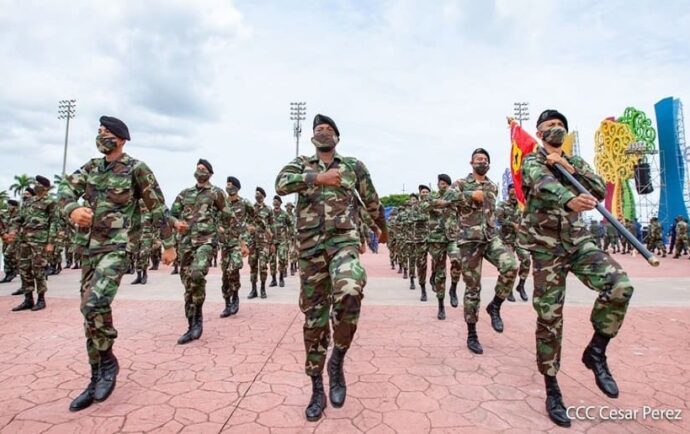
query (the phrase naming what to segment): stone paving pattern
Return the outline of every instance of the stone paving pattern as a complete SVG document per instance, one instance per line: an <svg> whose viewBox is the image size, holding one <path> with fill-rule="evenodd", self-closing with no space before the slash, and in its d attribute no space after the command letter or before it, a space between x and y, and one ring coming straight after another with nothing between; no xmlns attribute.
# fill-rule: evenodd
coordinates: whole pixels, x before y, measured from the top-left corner
<svg viewBox="0 0 690 434"><path fill-rule="evenodd" d="M243 297L239 316L224 319L217 318L223 304L213 300L206 305L204 336L187 346L177 346L176 339L185 329L180 288L174 287L180 301L116 299L114 306L115 324L120 333L114 348L121 365L117 388L108 400L77 413L67 411L70 400L79 394L88 381L88 368L77 298L48 298L49 309L38 312L9 312L20 298L5 295L17 285L0 285L0 406L0 433L139 433L242 433L363 432L380 433L545 432L562 431L550 422L545 414L543 381L534 362L534 313L529 303L506 304L503 313L507 331L498 335L491 330L488 317L483 310L478 329L485 353L476 357L465 348L466 329L460 309L448 308L448 320L436 321L434 305L382 305L365 303L356 340L347 355L345 369L349 394L343 409L328 407L321 422L308 423L303 414L312 387L303 370L302 316L295 304L247 303ZM690 307L632 307L620 335L609 347L609 364L621 389L618 400L607 399L596 387L592 374L578 360L591 335L588 306L566 306L563 365L559 378L566 405L604 405L624 409L650 407L683 409L683 420L674 422L642 420L618 422L574 421L570 432L606 433L633 432L690 433ZM384 255L365 255L371 279L394 276L385 266ZM78 273L71 270L49 280L49 287L62 279L74 279ZM154 281L168 275L166 269L151 273ZM397 289L415 295L401 281ZM287 279L296 290L295 277Z"/></svg>

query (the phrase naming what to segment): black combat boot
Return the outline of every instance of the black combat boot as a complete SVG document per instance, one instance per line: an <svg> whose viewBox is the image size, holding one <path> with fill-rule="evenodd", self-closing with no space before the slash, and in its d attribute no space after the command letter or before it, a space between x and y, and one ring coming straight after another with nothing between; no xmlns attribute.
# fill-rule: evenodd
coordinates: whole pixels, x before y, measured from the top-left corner
<svg viewBox="0 0 690 434"><path fill-rule="evenodd" d="M267 298L265 283L265 281L263 281L261 282L260 293L260 298L264 299Z"/></svg>
<svg viewBox="0 0 690 434"><path fill-rule="evenodd" d="M411 276L410 279L410 285L409 289L412 290L416 289L415 283L414 281L415 277Z"/></svg>
<svg viewBox="0 0 690 434"><path fill-rule="evenodd" d="M239 309L239 299L238 292L234 292L232 296L230 307L230 315L234 315L238 313Z"/></svg>
<svg viewBox="0 0 690 434"><path fill-rule="evenodd" d="M58 262L56 269L56 273L54 274L60 274L63 268L62 269L62 265L61 262Z"/></svg>
<svg viewBox="0 0 690 434"><path fill-rule="evenodd" d="M394 261L389 262L391 263L391 270L395 270L395 265Z"/></svg>
<svg viewBox="0 0 690 434"><path fill-rule="evenodd" d="M343 406L346 398L346 383L343 370L345 351L338 348L334 347L327 366L327 370L329 378L329 398L334 408L339 408Z"/></svg>
<svg viewBox="0 0 690 434"><path fill-rule="evenodd" d="M521 278L520 278L519 282L516 288L523 302L528 300L528 295L527 295L524 287L526 280L527 279Z"/></svg>
<svg viewBox="0 0 690 434"><path fill-rule="evenodd" d="M71 257L68 256L66 260L65 268L68 269L70 269L72 265L72 261Z"/></svg>
<svg viewBox="0 0 690 434"><path fill-rule="evenodd" d="M11 293L11 295L23 295L24 293L24 289L22 287L18 288L18 289Z"/></svg>
<svg viewBox="0 0 690 434"><path fill-rule="evenodd" d="M90 381L85 390L72 401L68 409L73 412L79 411L88 407L93 403L94 399L94 395L95 387L99 377L99 371L98 364L90 364L91 370L91 376Z"/></svg>
<svg viewBox="0 0 690 434"><path fill-rule="evenodd" d="M257 282L253 281L252 283L251 281L252 288L247 298L250 299L256 298L257 296Z"/></svg>
<svg viewBox="0 0 690 434"><path fill-rule="evenodd" d="M179 274L178 265L174 265L172 272L171 270L171 275L174 275Z"/></svg>
<svg viewBox="0 0 690 434"><path fill-rule="evenodd" d="M152 259L152 265L150 269L153 271L155 271L159 269L159 267L160 261L157 259Z"/></svg>
<svg viewBox="0 0 690 434"><path fill-rule="evenodd" d="M284 287L285 285L284 278L284 274L281 270L279 277L279 287Z"/></svg>
<svg viewBox="0 0 690 434"><path fill-rule="evenodd" d="M457 282L452 282L449 290L450 302L450 303L453 308L457 308L458 307L457 288Z"/></svg>
<svg viewBox="0 0 690 434"><path fill-rule="evenodd" d="M191 330L191 336L193 340L198 340L202 336L203 330L203 319L202 306L198 306L192 321Z"/></svg>
<svg viewBox="0 0 690 434"><path fill-rule="evenodd" d="M407 268L403 268L403 274L402 278L406 280L408 277L408 270Z"/></svg>
<svg viewBox="0 0 690 434"><path fill-rule="evenodd" d="M274 274L272 274L272 279L269 285L269 287L273 287L277 286L276 275Z"/></svg>
<svg viewBox="0 0 690 434"><path fill-rule="evenodd" d="M446 316L444 302L444 298L438 298L438 308L437 319L440 320L445 320Z"/></svg>
<svg viewBox="0 0 690 434"><path fill-rule="evenodd" d="M427 301L427 295L425 285L425 283L420 283L421 293L420 301L425 302Z"/></svg>
<svg viewBox="0 0 690 434"><path fill-rule="evenodd" d="M144 285L147 284L147 270L144 270L142 273L140 284Z"/></svg>
<svg viewBox="0 0 690 434"><path fill-rule="evenodd" d="M13 308L12 307L12 311L20 311L32 309L34 306L33 294L31 293L27 293L23 302L19 305Z"/></svg>
<svg viewBox="0 0 690 434"><path fill-rule="evenodd" d="M46 308L45 298L45 294L38 294L36 303L35 304L31 309L33 311L37 311Z"/></svg>
<svg viewBox="0 0 690 434"><path fill-rule="evenodd" d="M311 375L312 387L312 395L309 403L305 410L305 415L308 421L312 422L317 421L321 418L323 411L327 407L327 402L323 384L323 380L321 374Z"/></svg>
<svg viewBox="0 0 690 434"><path fill-rule="evenodd" d="M514 296L512 289L506 298L507 301L511 302L515 302L516 300Z"/></svg>
<svg viewBox="0 0 690 434"><path fill-rule="evenodd" d="M142 278L142 273L139 271L136 272L137 276L135 280L130 283L132 284L141 284Z"/></svg>
<svg viewBox="0 0 690 434"><path fill-rule="evenodd" d="M546 398L545 405L549 418L557 425L563 427L571 427L571 421L568 416L566 408L563 402L561 392L558 385L556 377L545 375Z"/></svg>
<svg viewBox="0 0 690 434"><path fill-rule="evenodd" d="M483 349L478 339L478 336L476 330L476 323L467 323L468 334L467 337L467 346L469 350L473 353L478 354L483 354Z"/></svg>
<svg viewBox="0 0 690 434"><path fill-rule="evenodd" d="M585 350L582 357L582 361L586 367L594 372L595 380L598 387L605 395L611 398L617 398L619 394L619 389L607 365L606 350L610 337L604 335L599 333L595 333Z"/></svg>
<svg viewBox="0 0 690 434"><path fill-rule="evenodd" d="M192 318L187 317L188 325L188 329L183 335L178 338L177 342L179 345L183 345L192 341L193 339L191 334L192 322Z"/></svg>
<svg viewBox="0 0 690 434"><path fill-rule="evenodd" d="M94 389L94 400L97 402L101 402L107 399L115 388L116 384L116 378L119 372L119 364L111 348L105 351L99 351L100 355L99 376Z"/></svg>
<svg viewBox="0 0 690 434"><path fill-rule="evenodd" d="M504 328L502 320L500 314L500 310L503 300L495 296L493 300L487 305L486 310L489 315L491 319L491 324L493 329L497 332L502 333Z"/></svg>
<svg viewBox="0 0 690 434"><path fill-rule="evenodd" d="M399 265L398 272L398 274L402 274L403 270L402 269L402 265Z"/></svg>
<svg viewBox="0 0 690 434"><path fill-rule="evenodd" d="M225 309L221 312L220 317L221 318L225 318L231 315L231 303L230 298L226 298L225 301Z"/></svg>

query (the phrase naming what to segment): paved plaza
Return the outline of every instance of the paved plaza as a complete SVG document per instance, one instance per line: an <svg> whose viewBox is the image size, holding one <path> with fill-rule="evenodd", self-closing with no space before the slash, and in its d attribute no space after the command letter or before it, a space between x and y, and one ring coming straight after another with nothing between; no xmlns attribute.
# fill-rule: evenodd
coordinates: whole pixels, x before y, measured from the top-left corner
<svg viewBox="0 0 690 434"><path fill-rule="evenodd" d="M125 275L114 305L115 326L120 334L113 348L121 364L117 387L110 399L75 414L68 411L69 402L88 384L88 370L78 297L79 270L68 270L48 280L47 309L37 312L9 312L22 298L8 295L19 286L17 282L0 285L0 433L112 433L116 432L197 433L321 432L325 433L524 432L560 432L545 415L543 379L536 369L534 343L535 314L529 302L504 303L505 333L495 334L483 309L477 329L485 352L477 357L465 347L466 331L461 309L447 307L448 319L438 322L433 294L428 303L419 303L419 290L414 291L388 264L385 246L379 255L363 255L368 279L358 332L345 364L349 395L343 409L327 408L321 421L309 424L303 416L312 386L303 369L302 315L297 307L298 277L288 277L286 288L268 288L269 299L246 300L249 285L248 266L243 269L240 311L236 317L218 318L223 306L220 290L220 270L213 267L208 278L203 338L181 347L175 341L186 330L181 283L167 266L149 273L149 285L129 285L134 276ZM592 420L574 420L569 432L614 433L621 432L690 433L690 260L665 258L657 270L647 265L640 257L616 256L630 275L636 289L626 321L619 336L609 346L609 365L621 389L620 399L608 399L597 389L592 375L579 360L592 332L588 316L595 294L571 277L568 282L562 367L559 378L566 406L593 407ZM487 264L484 270L482 306L490 299L497 272ZM618 411L614 416L639 411L634 420L612 421L605 418ZM666 413L666 420L658 420L660 410L680 410L680 420L671 420L677 413Z"/></svg>

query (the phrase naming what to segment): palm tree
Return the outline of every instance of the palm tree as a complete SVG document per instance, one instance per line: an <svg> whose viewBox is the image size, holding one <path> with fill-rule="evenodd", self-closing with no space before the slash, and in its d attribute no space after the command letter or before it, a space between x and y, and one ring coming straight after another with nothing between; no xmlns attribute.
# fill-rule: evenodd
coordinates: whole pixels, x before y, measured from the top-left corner
<svg viewBox="0 0 690 434"><path fill-rule="evenodd" d="M15 197L20 195L30 186L34 179L25 174L20 175L14 175L15 183L9 187Z"/></svg>

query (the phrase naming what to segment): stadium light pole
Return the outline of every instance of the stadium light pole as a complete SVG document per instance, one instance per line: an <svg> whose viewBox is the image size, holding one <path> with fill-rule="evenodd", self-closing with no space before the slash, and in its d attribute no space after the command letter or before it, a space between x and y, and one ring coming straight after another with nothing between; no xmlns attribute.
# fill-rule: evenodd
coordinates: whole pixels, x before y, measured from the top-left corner
<svg viewBox="0 0 690 434"><path fill-rule="evenodd" d="M514 116L519 123L522 128L522 122L529 120L529 112L528 108L529 104L528 102L514 102Z"/></svg>
<svg viewBox="0 0 690 434"><path fill-rule="evenodd" d="M72 99L68 100L60 100L58 107L58 119L66 119L66 126L64 148L63 156L62 175L64 176L66 173L66 160L68 144L69 130L70 119L75 117L76 103L76 99Z"/></svg>
<svg viewBox="0 0 690 434"><path fill-rule="evenodd" d="M290 119L294 121L293 126L293 134L295 138L296 142L296 157L300 156L299 155L299 141L302 130L301 121L305 120L306 110L306 102L290 102Z"/></svg>

